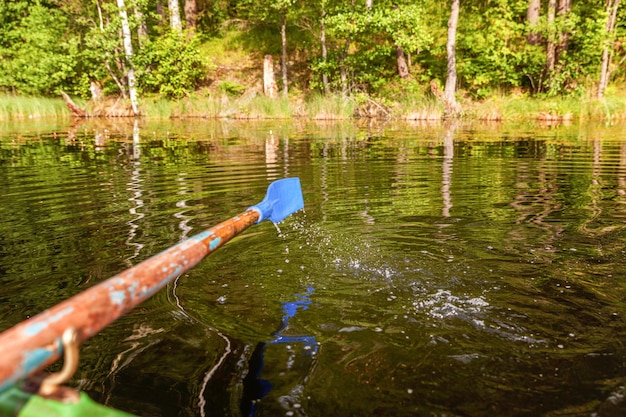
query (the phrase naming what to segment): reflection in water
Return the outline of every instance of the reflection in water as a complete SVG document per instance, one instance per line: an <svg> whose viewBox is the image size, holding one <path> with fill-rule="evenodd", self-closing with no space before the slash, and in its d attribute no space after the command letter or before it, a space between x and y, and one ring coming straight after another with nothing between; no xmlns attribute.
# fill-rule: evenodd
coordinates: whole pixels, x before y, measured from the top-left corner
<svg viewBox="0 0 626 417"><path fill-rule="evenodd" d="M134 205L129 208L129 213L135 217L128 221L129 229L126 244L133 247L134 251L132 255L126 259L126 261L129 267L133 265L132 259L137 257L144 246L144 244L138 242L134 242L139 226L138 222L146 216L141 211L145 204L141 198L143 193L142 190L141 166L141 161L134 161L131 173L130 181L127 183L128 187L127 190L132 193L131 197L127 199Z"/></svg>
<svg viewBox="0 0 626 417"><path fill-rule="evenodd" d="M256 415L439 415L488 416L620 415L624 411L626 312L626 228L626 147L622 132L551 130L482 132L457 126L442 133L442 128L413 130L389 125L377 133L304 127L290 130L281 125L249 124L203 125L202 132L195 134L196 121L176 134L171 123L142 138L134 125L132 151L127 140L130 131L112 128L106 142L77 128L72 141L55 134L0 140L0 279L6 291L0 297L0 326L16 322L84 287L83 277L105 278L132 262L191 234L191 225L206 226L257 201L268 180L288 175L301 177L307 210L280 224L280 240L269 223L241 235L142 306L85 344L77 381L97 400L139 414L183 416L207 415L237 416L256 409Z"/></svg>
<svg viewBox="0 0 626 417"><path fill-rule="evenodd" d="M454 152L454 141L453 139L454 127L446 127L443 146L442 178L442 185L441 189L443 202L442 215L444 217L449 217L452 204L450 192L452 171Z"/></svg>
<svg viewBox="0 0 626 417"><path fill-rule="evenodd" d="M140 138L140 132L139 123L138 119L134 119L133 130L133 154L132 152L133 159L137 160L141 157Z"/></svg>
<svg viewBox="0 0 626 417"><path fill-rule="evenodd" d="M275 172L277 171L278 167L278 158L279 140L274 137L273 131L270 130L269 134L266 138L265 143L265 162L267 173L267 180L272 181L277 179Z"/></svg>
<svg viewBox="0 0 626 417"><path fill-rule="evenodd" d="M188 237L188 233L193 229L187 224L192 218L192 216L186 215L187 209L188 209L187 200L183 199L176 202L176 207L182 210L174 213L174 217L180 220L178 226L179 229L181 230L180 241L184 241ZM177 179L180 185L176 195L184 196L189 193L188 187L186 185L186 173L179 173L178 177Z"/></svg>
<svg viewBox="0 0 626 417"><path fill-rule="evenodd" d="M296 336L286 334L289 324L289 319L294 317L299 310L307 310L311 303L310 297L314 291L313 287L308 287L305 294L295 294L296 300L283 303L283 315L279 329L274 334L270 341L258 343L249 359L249 370L243 381L243 394L240 405L242 415L252 417L256 415L258 403L268 395L272 388L272 381L263 378L262 373L266 360L267 349L272 349L274 345L286 347L287 358L281 357L283 368L279 378L285 380L285 374L296 374L296 379L290 382L291 388L277 399L284 409L292 415L306 415L306 411L302 407L302 395L307 375L314 366L314 358L318 351L318 344L315 336ZM293 346L300 347L299 351Z"/></svg>

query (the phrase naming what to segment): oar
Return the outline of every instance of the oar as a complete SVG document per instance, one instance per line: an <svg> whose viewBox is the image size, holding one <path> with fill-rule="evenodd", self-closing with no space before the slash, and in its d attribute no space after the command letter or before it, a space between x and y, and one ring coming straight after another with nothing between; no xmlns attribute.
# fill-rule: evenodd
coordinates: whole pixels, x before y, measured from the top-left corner
<svg viewBox="0 0 626 417"><path fill-rule="evenodd" d="M240 214L190 238L106 280L7 330L0 335L0 392L57 360L62 354L61 337L67 328L76 328L79 343L86 340L148 298L176 278L196 265L205 257L251 225L267 219L277 223L304 206L299 178L287 178L270 183L263 201Z"/></svg>

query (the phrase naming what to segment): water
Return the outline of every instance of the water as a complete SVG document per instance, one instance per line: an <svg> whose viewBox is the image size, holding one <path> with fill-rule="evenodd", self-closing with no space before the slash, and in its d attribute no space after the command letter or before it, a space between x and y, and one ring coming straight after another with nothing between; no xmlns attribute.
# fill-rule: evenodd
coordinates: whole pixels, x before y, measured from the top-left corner
<svg viewBox="0 0 626 417"><path fill-rule="evenodd" d="M415 416L613 416L626 414L625 284L626 142L620 126L440 126L262 123L225 123L194 121L183 123L37 127L25 124L2 131L0 140L0 308L1 331L261 201L270 181L287 176L301 177L306 208L275 227L267 222L249 229L151 299L81 346L81 367L71 383L99 402L142 416L354 416L372 415Z"/></svg>

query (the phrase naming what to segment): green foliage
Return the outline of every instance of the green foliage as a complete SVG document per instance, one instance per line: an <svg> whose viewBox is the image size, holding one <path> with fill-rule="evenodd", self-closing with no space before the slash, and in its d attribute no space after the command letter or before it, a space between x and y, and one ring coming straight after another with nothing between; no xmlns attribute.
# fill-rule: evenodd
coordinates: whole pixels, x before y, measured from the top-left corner
<svg viewBox="0 0 626 417"><path fill-rule="evenodd" d="M77 72L77 58L79 54L79 39L70 33L67 24L67 20L63 13L58 10L45 8L37 3L22 10L24 17L17 21L7 22L7 27L3 31L3 41L0 47L0 89L27 95L49 95L58 94L59 89L74 90ZM1 20L8 20L8 16L4 13Z"/></svg>
<svg viewBox="0 0 626 417"><path fill-rule="evenodd" d="M495 1L485 11L481 8L471 8L460 20L460 31L463 36L459 36L458 49L459 58L457 67L464 86L471 92L479 97L483 97L494 88L507 88L520 86L523 80L522 64L524 56L520 46L525 44L525 27L516 14L522 12L506 1Z"/></svg>
<svg viewBox="0 0 626 417"><path fill-rule="evenodd" d="M223 81L218 85L218 89L223 92L229 95L233 96L237 96L242 94L246 89L246 87L238 83L230 81Z"/></svg>
<svg viewBox="0 0 626 417"><path fill-rule="evenodd" d="M209 66L208 58L216 58L223 67L236 68L242 76L216 80L217 89L237 97L259 74L261 56L273 54L277 70L282 49L280 33L281 17L286 16L288 72L291 91L323 91L322 76L327 75L331 92L365 93L393 97L393 88L399 88L404 101L411 94L420 95L433 80L442 83L446 75L446 42L449 5L431 0L375 0L371 9L364 1L318 0L307 2L292 0L271 0L267 2L252 0L206 0L198 3L200 23L195 37L180 36L170 33L167 19L159 14L155 0L126 0L135 56L131 62L137 73L140 92L171 98L187 96L202 86ZM565 95L580 97L592 90L598 79L602 50L607 45L613 54L612 79L624 80L626 52L626 7L619 8L616 31L606 34L607 5L596 2L573 2L571 11L548 23L544 4L539 23L531 29L539 35L539 44L533 45L526 41L530 28L525 18L529 0L486 0L486 2L462 2L457 35L456 56L459 88L474 99L486 99L501 92L520 91L547 97ZM90 81L98 81L107 95L125 93L130 62L126 58L120 34L119 10L115 1L71 0L0 0L0 92L38 95L57 95L60 89L87 99ZM410 77L420 88L398 87L396 49L399 45L410 59ZM549 40L557 44L557 57L554 71L546 70L546 45ZM326 58L322 58L322 15L325 32ZM147 27L147 37L139 36L139 27Z"/></svg>
<svg viewBox="0 0 626 417"><path fill-rule="evenodd" d="M197 37L188 37L187 35L170 32L165 35L147 43L142 50L136 54L134 61L137 71L137 76L140 88L144 91L158 93L170 98L179 98L191 92L198 87L203 80L210 65L207 59L198 52L199 41Z"/></svg>

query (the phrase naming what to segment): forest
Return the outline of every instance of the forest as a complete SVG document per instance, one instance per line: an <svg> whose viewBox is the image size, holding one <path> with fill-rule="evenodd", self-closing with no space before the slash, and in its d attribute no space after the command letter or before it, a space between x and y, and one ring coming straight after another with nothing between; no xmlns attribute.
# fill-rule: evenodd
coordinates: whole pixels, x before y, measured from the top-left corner
<svg viewBox="0 0 626 417"><path fill-rule="evenodd" d="M256 95L292 101L323 97L364 104L375 111L386 113L397 104L410 107L411 103L440 103L446 115L461 113L465 104L505 96L547 99L558 97L601 99L611 95L623 97L626 29L624 23L626 15L618 0L593 1L549 0L451 0L443 3L430 0L312 0L269 0L264 2L245 0L0 0L0 93L7 97L59 97L63 92L80 100L95 100L101 97L122 97L139 116L141 101L217 98L232 100Z"/></svg>

